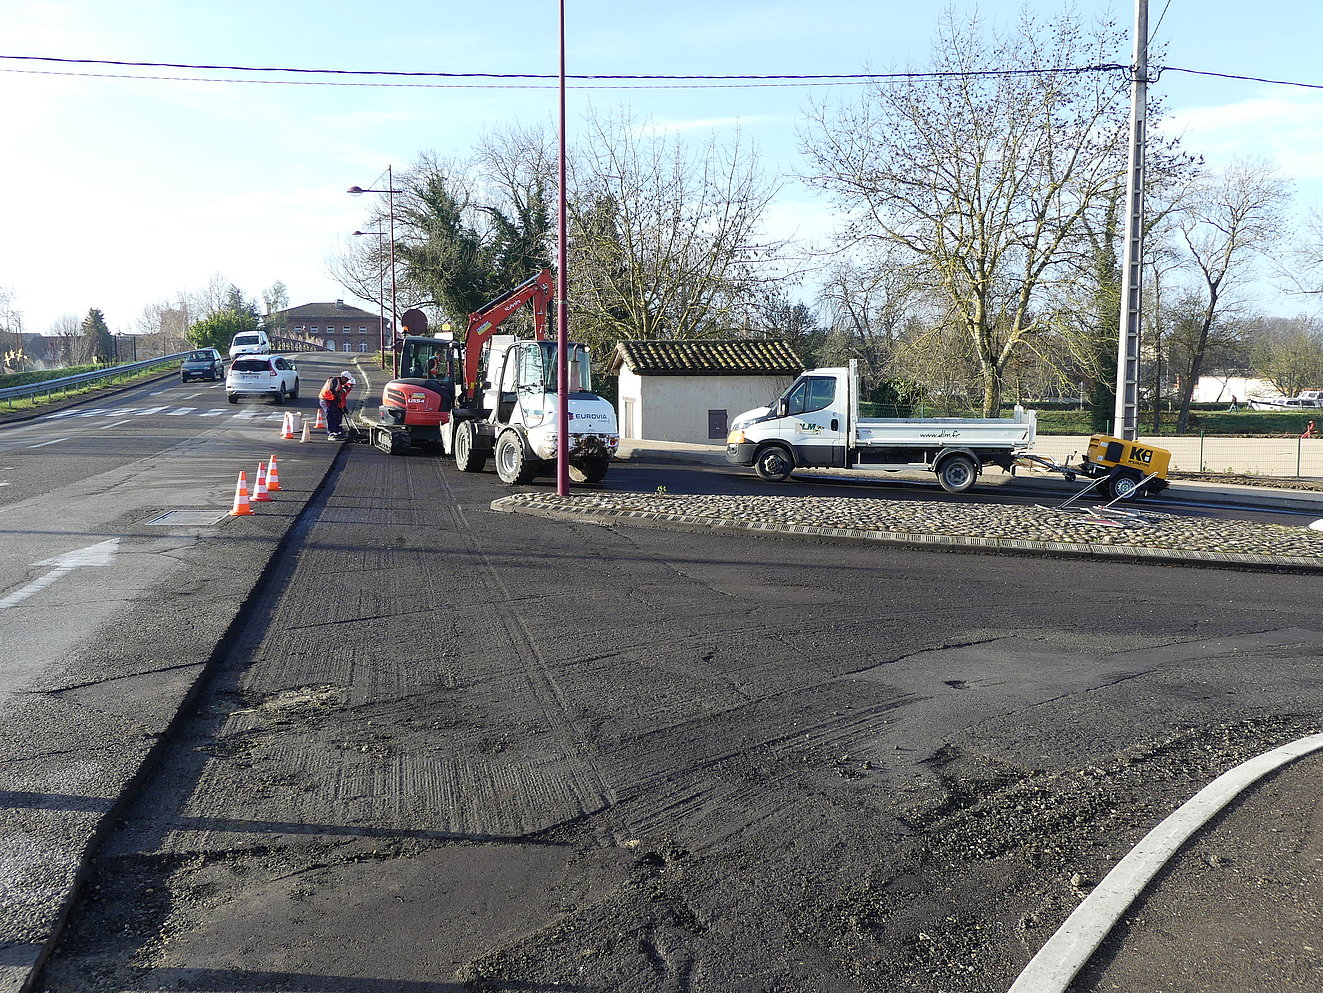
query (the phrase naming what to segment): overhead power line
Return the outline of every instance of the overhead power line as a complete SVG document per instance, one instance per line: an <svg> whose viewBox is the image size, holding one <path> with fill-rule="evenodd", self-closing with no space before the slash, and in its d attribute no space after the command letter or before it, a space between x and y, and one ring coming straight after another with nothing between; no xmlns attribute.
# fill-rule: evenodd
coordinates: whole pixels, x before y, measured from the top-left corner
<svg viewBox="0 0 1323 993"><path fill-rule="evenodd" d="M225 65L89 59L25 55L0 55L0 72L41 75L164 81L329 86L510 89L542 89L556 86L558 74L424 71ZM1095 73L1131 70L1118 62L1082 66L952 71L924 71L802 74L576 74L565 77L591 89L653 89L863 85L883 81L908 81ZM170 69L185 72L227 72L248 75L283 75L356 78L268 79L6 68L3 62L34 63L132 69ZM1171 66L1151 66L1152 79L1167 71L1222 79L1323 90L1323 84L1271 79ZM382 79L398 79L402 82L387 82Z"/></svg>

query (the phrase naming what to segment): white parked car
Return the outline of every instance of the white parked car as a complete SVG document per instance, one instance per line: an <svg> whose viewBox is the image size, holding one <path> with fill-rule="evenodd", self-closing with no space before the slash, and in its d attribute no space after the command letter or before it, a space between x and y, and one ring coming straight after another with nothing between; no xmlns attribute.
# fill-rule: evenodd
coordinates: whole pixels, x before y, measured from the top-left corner
<svg viewBox="0 0 1323 993"><path fill-rule="evenodd" d="M285 398L297 399L299 394L299 380L296 367L291 361L279 355L262 354L258 355L242 355L233 361L226 377L226 394L230 403L237 403L240 396L265 396L273 398L276 404L283 404Z"/></svg>
<svg viewBox="0 0 1323 993"><path fill-rule="evenodd" d="M229 351L229 357L233 359L242 354L261 354L270 352L270 341L265 331L257 330L248 332L243 332L234 336Z"/></svg>

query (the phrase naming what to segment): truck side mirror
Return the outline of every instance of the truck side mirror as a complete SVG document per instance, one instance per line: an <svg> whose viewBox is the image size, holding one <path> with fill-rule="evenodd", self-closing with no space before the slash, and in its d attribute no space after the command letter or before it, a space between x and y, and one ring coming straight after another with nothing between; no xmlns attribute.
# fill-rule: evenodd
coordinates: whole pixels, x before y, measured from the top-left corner
<svg viewBox="0 0 1323 993"><path fill-rule="evenodd" d="M788 401L784 399L780 399L777 403L776 408L777 417L785 417L788 413Z"/></svg>

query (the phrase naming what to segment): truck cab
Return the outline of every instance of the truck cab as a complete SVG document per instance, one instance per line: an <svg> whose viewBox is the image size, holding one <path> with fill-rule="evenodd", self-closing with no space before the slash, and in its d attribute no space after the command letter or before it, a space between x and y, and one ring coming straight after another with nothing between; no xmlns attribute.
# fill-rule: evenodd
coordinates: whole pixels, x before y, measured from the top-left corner
<svg viewBox="0 0 1323 993"><path fill-rule="evenodd" d="M462 447L456 437L456 456L462 468L473 465L473 453L494 453L498 475L507 483L525 483L558 457L558 346L555 341L518 339L508 335L492 335L484 344L480 365L481 416L458 427L470 435ZM569 466L582 481L600 482L620 443L614 408L609 402L592 391L590 354L586 345L568 343Z"/></svg>
<svg viewBox="0 0 1323 993"><path fill-rule="evenodd" d="M725 456L733 465L752 466L760 478L773 483L787 479L796 468L865 468L891 471L931 470L943 488L951 492L962 492L974 484L985 465L995 464L1009 471L1018 455L1030 448L1036 432L1036 415L1019 407L1011 418L958 418L928 417L884 418L860 416L858 371L853 360L849 366L805 371L783 393L766 406L742 413L732 422Z"/></svg>

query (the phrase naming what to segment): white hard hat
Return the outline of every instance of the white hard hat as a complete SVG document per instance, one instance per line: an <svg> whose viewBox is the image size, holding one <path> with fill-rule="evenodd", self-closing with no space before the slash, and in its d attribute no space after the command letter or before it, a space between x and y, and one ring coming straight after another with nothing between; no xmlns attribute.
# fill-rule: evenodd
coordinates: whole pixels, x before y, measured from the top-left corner
<svg viewBox="0 0 1323 993"><path fill-rule="evenodd" d="M341 376L349 381L350 383L354 383L355 381L349 371L342 371Z"/></svg>

